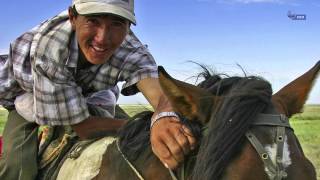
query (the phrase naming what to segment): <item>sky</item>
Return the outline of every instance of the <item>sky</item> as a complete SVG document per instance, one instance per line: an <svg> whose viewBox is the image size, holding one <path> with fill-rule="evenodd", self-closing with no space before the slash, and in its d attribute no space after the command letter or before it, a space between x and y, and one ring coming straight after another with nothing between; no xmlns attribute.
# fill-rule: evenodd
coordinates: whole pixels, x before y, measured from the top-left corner
<svg viewBox="0 0 320 180"><path fill-rule="evenodd" d="M158 65L162 65L174 77L181 80L186 80L191 83L195 83L195 79L190 78L200 72L200 67L188 61L193 61L207 65L213 68L215 72L233 75L243 75L240 65L248 75L259 75L271 82L274 92L305 72L320 60L320 0L161 0L135 0L135 12L138 26L131 27L141 41L148 46ZM12 0L2 0L1 4L0 19L0 54L6 53L10 42L24 32L51 17L66 9L71 4L71 0L34 0L30 1ZM312 104L320 104L320 80L318 80L313 89L307 103ZM133 97L120 97L119 103L145 104L146 101L141 94ZM307 20L293 20L287 17L288 10L293 13L306 15Z"/></svg>

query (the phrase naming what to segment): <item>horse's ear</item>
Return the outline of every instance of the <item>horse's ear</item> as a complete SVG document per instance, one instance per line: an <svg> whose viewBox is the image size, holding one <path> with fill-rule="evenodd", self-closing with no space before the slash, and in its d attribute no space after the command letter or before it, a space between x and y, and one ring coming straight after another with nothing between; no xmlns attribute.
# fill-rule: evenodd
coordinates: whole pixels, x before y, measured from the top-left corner
<svg viewBox="0 0 320 180"><path fill-rule="evenodd" d="M189 119L197 119L204 123L208 120L205 119L208 118L200 115L205 115L209 111L212 106L214 99L212 95L206 91L200 88L190 84L177 80L173 78L165 71L163 67L159 66L158 68L159 76L159 81L162 89L164 93L168 98L174 109L176 111L184 116Z"/></svg>
<svg viewBox="0 0 320 180"><path fill-rule="evenodd" d="M316 80L319 73L320 67L320 61L318 61L316 65L308 71L287 85L277 92L277 93L273 95L272 100L273 103L276 107L279 112L284 114L288 117L290 117L295 114L301 112L311 90L315 81Z"/></svg>

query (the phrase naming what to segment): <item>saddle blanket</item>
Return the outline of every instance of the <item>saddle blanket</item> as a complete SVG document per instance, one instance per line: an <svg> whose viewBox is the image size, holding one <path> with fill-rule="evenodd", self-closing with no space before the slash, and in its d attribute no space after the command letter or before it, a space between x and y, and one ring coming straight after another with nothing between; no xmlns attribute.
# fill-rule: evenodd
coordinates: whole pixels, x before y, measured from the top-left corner
<svg viewBox="0 0 320 180"><path fill-rule="evenodd" d="M84 149L81 153L77 158L68 157L65 161L61 167L57 177L57 180L90 180L96 176L99 172L102 161L103 155L106 151L109 145L117 139L113 137L105 137L94 142Z"/></svg>

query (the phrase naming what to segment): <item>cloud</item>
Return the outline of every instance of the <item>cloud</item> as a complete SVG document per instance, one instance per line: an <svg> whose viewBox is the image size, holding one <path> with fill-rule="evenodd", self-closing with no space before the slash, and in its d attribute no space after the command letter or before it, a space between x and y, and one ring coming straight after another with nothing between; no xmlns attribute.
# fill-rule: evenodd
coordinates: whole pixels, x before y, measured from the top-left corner
<svg viewBox="0 0 320 180"><path fill-rule="evenodd" d="M8 49L7 49L2 48L4 49L0 48L0 54L8 54Z"/></svg>

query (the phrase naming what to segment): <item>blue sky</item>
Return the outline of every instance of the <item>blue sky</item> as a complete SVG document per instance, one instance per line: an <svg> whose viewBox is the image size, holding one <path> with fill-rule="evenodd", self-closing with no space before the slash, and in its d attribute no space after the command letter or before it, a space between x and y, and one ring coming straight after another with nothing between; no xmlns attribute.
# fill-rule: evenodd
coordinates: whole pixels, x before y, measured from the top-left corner
<svg viewBox="0 0 320 180"><path fill-rule="evenodd" d="M136 0L135 5L138 25L132 28L142 42L148 45L151 52L159 65L163 65L169 72L179 79L184 80L200 71L197 66L186 62L190 60L209 65L219 72L231 74L242 74L237 64L241 64L248 74L263 76L273 84L274 92L315 64L320 58L320 0L314 0L182 0ZM71 0L34 0L30 1L12 0L2 0L1 4L0 19L0 53L5 53L10 42L23 32L33 27L42 21L64 10L71 4ZM307 103L320 103L320 83L318 80ZM307 15L307 21L295 21L288 18L286 13L290 10L295 13ZM120 97L120 103L145 103L141 95L128 98Z"/></svg>

